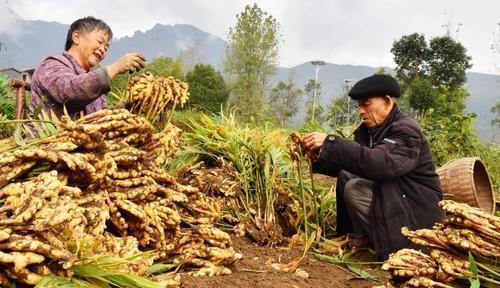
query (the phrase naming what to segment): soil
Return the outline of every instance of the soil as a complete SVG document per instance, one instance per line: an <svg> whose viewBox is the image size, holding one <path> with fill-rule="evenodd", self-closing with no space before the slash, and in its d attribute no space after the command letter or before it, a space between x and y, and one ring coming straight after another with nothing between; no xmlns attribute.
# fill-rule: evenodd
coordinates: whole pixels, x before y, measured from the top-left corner
<svg viewBox="0 0 500 288"><path fill-rule="evenodd" d="M302 261L299 267L307 272L309 276L307 279L290 272L277 271L270 266L269 262L276 263L287 263L301 257L302 251L298 248L294 248L258 246L243 238L234 238L233 246L235 250L243 254L243 258L235 263L231 268L233 274L213 277L202 277L182 276L182 283L181 287L229 287L248 288L252 287L265 288L270 287L274 288L311 287L370 287L381 284L374 281L362 279L353 279L354 277L347 269L318 260L312 254L308 254L306 258ZM380 270L368 267L364 269L374 275L380 275ZM371 256L368 252L364 255L361 255L363 261L370 261Z"/></svg>

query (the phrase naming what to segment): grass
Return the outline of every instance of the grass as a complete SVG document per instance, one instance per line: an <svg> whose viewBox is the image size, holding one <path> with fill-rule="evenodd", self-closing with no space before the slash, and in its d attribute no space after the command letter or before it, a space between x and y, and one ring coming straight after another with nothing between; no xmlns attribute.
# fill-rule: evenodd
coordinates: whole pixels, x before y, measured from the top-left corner
<svg viewBox="0 0 500 288"><path fill-rule="evenodd" d="M258 227L263 229L276 223L275 201L280 193L292 195L297 201L297 212L296 219L300 224L296 228L306 234L304 238L307 240L312 233L324 236L334 225L335 198L331 189L320 182L314 187L309 172L299 176L289 154L289 131L276 128L270 123L255 127L239 123L231 113L210 116L201 114L183 124L188 132L184 133L183 138L186 144L175 162L171 164L170 169L175 171L183 167L193 165L199 161L221 156L232 163L238 171L243 192L239 198L239 204L247 212L238 216L239 220L250 219ZM304 160L303 166L308 167Z"/></svg>
<svg viewBox="0 0 500 288"><path fill-rule="evenodd" d="M204 115L197 121L192 121L188 124L191 132L185 133L184 138L188 144L181 159L185 159L186 155L193 154L198 155L200 160L205 157L223 156L233 164L240 174L244 194L240 198L240 202L249 214L256 214L252 219L257 226L261 223L275 223L274 202L276 198L275 189L282 177L289 177L290 165L284 150L280 148L280 144L287 140L283 131L277 130L270 132L256 131L246 127L240 127L236 122L233 115L222 115L218 118L214 118Z"/></svg>

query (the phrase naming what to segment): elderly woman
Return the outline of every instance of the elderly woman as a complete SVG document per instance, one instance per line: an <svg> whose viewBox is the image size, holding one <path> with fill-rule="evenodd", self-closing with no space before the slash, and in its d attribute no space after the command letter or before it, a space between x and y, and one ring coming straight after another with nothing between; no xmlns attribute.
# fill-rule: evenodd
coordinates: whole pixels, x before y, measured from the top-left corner
<svg viewBox="0 0 500 288"><path fill-rule="evenodd" d="M123 73L140 69L145 66L145 58L137 53L127 53L110 65L89 71L104 59L109 48L109 43L112 38L112 32L109 26L101 20L91 17L86 17L73 22L67 34L65 49L62 55L52 56L45 59L35 71L31 82L32 95L29 108L31 116L40 104L46 112L53 111L59 118L63 113L64 106L72 118L76 118L82 114L89 114L107 107L105 99L105 94L110 91L111 80Z"/></svg>

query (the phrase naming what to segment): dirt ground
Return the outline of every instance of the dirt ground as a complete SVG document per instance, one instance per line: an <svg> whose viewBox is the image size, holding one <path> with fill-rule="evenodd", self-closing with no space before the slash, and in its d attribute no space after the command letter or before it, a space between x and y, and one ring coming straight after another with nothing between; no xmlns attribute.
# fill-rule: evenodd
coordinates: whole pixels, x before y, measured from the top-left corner
<svg viewBox="0 0 500 288"><path fill-rule="evenodd" d="M182 276L182 287L232 287L245 288L256 287L261 288L322 287L371 287L375 285L380 285L378 282L361 279L352 279L355 277L346 269L320 261L310 254L304 259L299 267L305 270L309 275L308 279L303 278L293 273L274 270L268 263L270 259L273 263L287 263L300 257L303 252L299 249L294 249L279 247L260 247L252 243L248 240L240 238L234 238L233 246L235 250L243 254L243 258L230 267L233 272L233 274L215 277L202 277ZM370 274L378 275L382 272L378 270L369 270ZM369 255L363 255L363 258L372 257Z"/></svg>

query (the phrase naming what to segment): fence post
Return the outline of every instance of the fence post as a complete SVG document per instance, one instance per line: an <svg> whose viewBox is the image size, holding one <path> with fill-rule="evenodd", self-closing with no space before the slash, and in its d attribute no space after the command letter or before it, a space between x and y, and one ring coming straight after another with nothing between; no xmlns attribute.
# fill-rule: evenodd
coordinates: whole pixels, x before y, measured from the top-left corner
<svg viewBox="0 0 500 288"><path fill-rule="evenodd" d="M25 94L26 90L30 91L30 85L22 80L14 79L11 80L11 84L16 90L16 119L24 119L25 117L26 103L26 99Z"/></svg>

